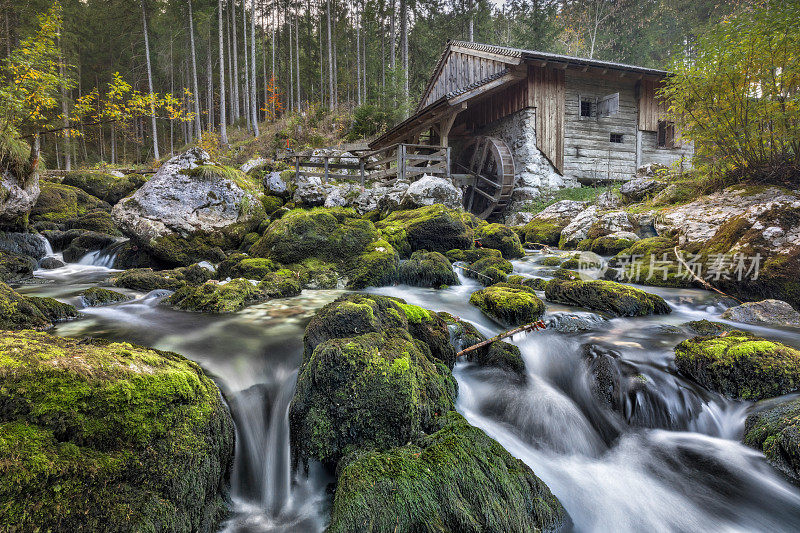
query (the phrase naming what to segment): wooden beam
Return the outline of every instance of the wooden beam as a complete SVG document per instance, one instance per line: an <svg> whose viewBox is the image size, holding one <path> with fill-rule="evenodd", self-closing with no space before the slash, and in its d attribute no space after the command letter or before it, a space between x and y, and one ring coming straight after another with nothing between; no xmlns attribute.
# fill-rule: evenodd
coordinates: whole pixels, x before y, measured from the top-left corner
<svg viewBox="0 0 800 533"><path fill-rule="evenodd" d="M514 82L521 80L526 76L526 73L522 71L512 71L497 79L466 92L448 101L449 105L456 105L465 102L477 95L485 95L492 91L496 90Z"/></svg>
<svg viewBox="0 0 800 533"><path fill-rule="evenodd" d="M479 57L496 61L513 65L517 65L521 63L522 57L511 56L480 50L458 46L452 46L452 51L454 51L468 55Z"/></svg>
<svg viewBox="0 0 800 533"><path fill-rule="evenodd" d="M446 147L448 146L448 141L449 133L456 118L458 111L452 113L443 119L440 123L439 129L440 145Z"/></svg>

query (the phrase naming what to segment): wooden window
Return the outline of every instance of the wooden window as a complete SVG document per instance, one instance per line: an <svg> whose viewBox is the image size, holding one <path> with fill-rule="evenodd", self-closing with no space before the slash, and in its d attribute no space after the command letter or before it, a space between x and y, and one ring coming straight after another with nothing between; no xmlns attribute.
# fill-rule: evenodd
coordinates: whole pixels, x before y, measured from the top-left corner
<svg viewBox="0 0 800 533"><path fill-rule="evenodd" d="M593 102L589 100L583 99L580 102L580 117L592 117L592 112Z"/></svg>
<svg viewBox="0 0 800 533"><path fill-rule="evenodd" d="M611 133L610 136L610 142L613 143L623 143L623 134L617 133Z"/></svg>
<svg viewBox="0 0 800 533"><path fill-rule="evenodd" d="M675 130L674 123L667 121L658 121L657 140L657 147L670 149L676 147L675 140Z"/></svg>
<svg viewBox="0 0 800 533"><path fill-rule="evenodd" d="M602 98L597 105L597 117L608 117L617 114L619 111L619 93L613 93L615 94L608 95Z"/></svg>

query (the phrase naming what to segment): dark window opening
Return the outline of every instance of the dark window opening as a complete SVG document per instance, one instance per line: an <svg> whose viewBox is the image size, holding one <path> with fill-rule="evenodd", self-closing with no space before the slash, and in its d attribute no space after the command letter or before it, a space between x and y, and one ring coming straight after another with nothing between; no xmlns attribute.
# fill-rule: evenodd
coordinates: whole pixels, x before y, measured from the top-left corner
<svg viewBox="0 0 800 533"><path fill-rule="evenodd" d="M610 142L613 143L622 143L623 141L623 134L615 133L611 133L610 136Z"/></svg>
<svg viewBox="0 0 800 533"><path fill-rule="evenodd" d="M592 102L587 100L581 100L580 105L580 117L592 117Z"/></svg>
<svg viewBox="0 0 800 533"><path fill-rule="evenodd" d="M666 121L659 121L658 125L657 140L657 148L675 148L675 130L674 123Z"/></svg>

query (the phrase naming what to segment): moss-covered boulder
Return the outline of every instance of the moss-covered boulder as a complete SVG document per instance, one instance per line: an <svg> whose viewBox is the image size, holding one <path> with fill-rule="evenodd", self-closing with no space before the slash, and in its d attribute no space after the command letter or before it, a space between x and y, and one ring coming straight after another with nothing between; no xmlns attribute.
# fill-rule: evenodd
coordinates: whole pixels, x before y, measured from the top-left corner
<svg viewBox="0 0 800 533"><path fill-rule="evenodd" d="M62 180L63 184L78 188L108 203L113 205L139 188L147 181L141 174L131 174L121 177L98 171L79 170L66 173Z"/></svg>
<svg viewBox="0 0 800 533"><path fill-rule="evenodd" d="M557 530L568 521L565 510L546 485L521 461L515 458L482 431L469 425L458 413L450 412L440 420L436 431L413 443L387 451L367 451L347 458L336 488L329 532L374 531L460 531L525 532Z"/></svg>
<svg viewBox="0 0 800 533"><path fill-rule="evenodd" d="M85 306L90 307L102 306L121 302L131 300L131 296L115 291L99 287L92 287L81 292L81 298Z"/></svg>
<svg viewBox="0 0 800 533"><path fill-rule="evenodd" d="M635 233L624 232L620 232L602 236L593 240L589 249L593 252L600 255L613 255L621 252L633 246L639 240Z"/></svg>
<svg viewBox="0 0 800 533"><path fill-rule="evenodd" d="M456 285L460 283L458 277L454 271L449 260L442 253L420 250L413 253L410 259L404 261L400 263L398 278L400 282L414 286L438 288L444 286Z"/></svg>
<svg viewBox="0 0 800 533"><path fill-rule="evenodd" d="M103 209L94 209L76 217L65 221L60 226L66 229L79 229L109 234L116 236L122 236L121 232L117 227L109 212Z"/></svg>
<svg viewBox="0 0 800 533"><path fill-rule="evenodd" d="M295 209L273 222L258 241L248 250L251 256L263 257L285 265L300 263L312 259L322 263L348 279L347 287L353 289L389 284L396 280L399 258L397 253L390 243L381 238L381 234L370 221L359 218L354 210L341 208L315 208L309 210Z"/></svg>
<svg viewBox="0 0 800 533"><path fill-rule="evenodd" d="M488 367L501 369L512 373L522 379L526 378L525 364L518 346L502 341L495 341L484 346L467 352L464 356L466 360L481 367ZM451 331L451 337L458 352L487 340L471 323L458 319L445 313L440 313L446 321Z"/></svg>
<svg viewBox="0 0 800 533"><path fill-rule="evenodd" d="M57 301L51 298L30 297L20 294L4 283L0 282L0 330L39 329L46 329L51 327L55 321L76 317L77 313L74 307Z"/></svg>
<svg viewBox="0 0 800 533"><path fill-rule="evenodd" d="M671 287L693 287L692 278L680 264L674 253L676 241L668 237L652 237L639 240L621 251L609 261L609 268L605 275L606 279L656 286ZM684 254L683 259L691 259Z"/></svg>
<svg viewBox="0 0 800 533"><path fill-rule="evenodd" d="M301 278L299 273L288 269L281 269L277 271L266 275L258 285L258 289L263 293L266 298L284 298L299 295L302 290Z"/></svg>
<svg viewBox="0 0 800 533"><path fill-rule="evenodd" d="M520 284L535 290L539 290L543 291L547 283L546 279L535 277L530 277L519 275L512 275L507 278L508 283L516 284Z"/></svg>
<svg viewBox="0 0 800 533"><path fill-rule="evenodd" d="M11 282L31 277L33 272L37 266L36 260L31 257L26 255L10 253L0 250L0 281L5 282Z"/></svg>
<svg viewBox="0 0 800 533"><path fill-rule="evenodd" d="M433 313L392 298L356 294L343 297L323 308L311 321L306 329L304 355L298 377L296 392L290 408L293 450L298 460L314 459L329 464L335 464L348 453L363 448L389 448L403 445L423 432L431 430L436 417L452 409L455 396L455 382L447 366L433 356L427 342L412 333L412 324L440 320ZM443 333L448 333L443 320L440 327Z"/></svg>
<svg viewBox="0 0 800 533"><path fill-rule="evenodd" d="M486 256L468 265L464 270L465 276L475 279L486 286L506 281L508 276L513 270L513 265L508 261L501 257L491 256Z"/></svg>
<svg viewBox="0 0 800 533"><path fill-rule="evenodd" d="M248 305L266 299L264 294L255 283L243 278L238 278L227 282L209 281L199 285L188 284L177 289L174 294L167 298L166 302L178 309L211 313L226 313L238 311Z"/></svg>
<svg viewBox="0 0 800 533"><path fill-rule="evenodd" d="M475 292L470 296L470 303L478 308L491 318L504 325L510 327L518 326L536 321L543 315L545 308L544 304L536 295L534 290L523 285L507 283L498 283Z"/></svg>
<svg viewBox="0 0 800 533"><path fill-rule="evenodd" d="M89 194L78 188L48 180L40 180L40 187L41 191L36 203L30 213L31 222L46 221L57 223L64 223L69 220L76 219L92 211L99 210L109 211L112 207L107 203Z"/></svg>
<svg viewBox="0 0 800 533"><path fill-rule="evenodd" d="M506 259L511 259L524 257L525 252L518 236L510 227L497 223L483 225L475 230L475 240L479 243L481 247L499 250Z"/></svg>
<svg viewBox="0 0 800 533"><path fill-rule="evenodd" d="M579 306L594 310L603 311L618 316L639 316L655 314L667 314L672 311L668 303L661 297L624 284L604 280L552 279L547 284L545 288L545 296L550 301L571 305Z"/></svg>
<svg viewBox="0 0 800 533"><path fill-rule="evenodd" d="M246 175L239 170L211 162L208 154L198 147L170 159L159 168L155 175L134 193L118 202L112 209L112 217L123 232L152 255L172 266L183 266L204 260L219 262L225 258L225 251L237 249L245 236L258 226L265 216L260 199L262 192L260 180Z"/></svg>
<svg viewBox="0 0 800 533"><path fill-rule="evenodd" d="M217 387L196 364L176 354L148 349L126 343L70 339L29 331L0 334L0 404L0 499L0 530L9 531L217 531L228 510L227 481L233 453L234 435L233 423Z"/></svg>
<svg viewBox="0 0 800 533"><path fill-rule="evenodd" d="M682 342L675 347L675 363L679 371L695 380L707 388L733 398L748 400L759 400L789 393L800 389L800 351L780 343L771 341L739 331L732 331L720 336L697 337Z"/></svg>
<svg viewBox="0 0 800 533"><path fill-rule="evenodd" d="M401 257L409 257L412 252L419 250L435 251L443 253L453 249L467 249L472 248L474 240L474 227L481 225L474 221L473 216L459 209L450 209L439 204L416 209L394 212L376 224L387 240L400 253Z"/></svg>
<svg viewBox="0 0 800 533"><path fill-rule="evenodd" d="M541 219L533 219L524 226L520 232L523 240L526 243L551 246L557 246L559 242L561 232L567 224L553 220Z"/></svg>
<svg viewBox="0 0 800 533"><path fill-rule="evenodd" d="M748 416L745 422L743 442L748 445L763 452L768 462L796 484L800 484L800 399L795 398L787 401L763 405L757 405L757 410Z"/></svg>
<svg viewBox="0 0 800 533"><path fill-rule="evenodd" d="M175 291L186 284L184 276L174 270L155 271L149 268L140 268L138 269L130 269L119 273L110 279L112 284L118 287L147 292L158 289L165 289Z"/></svg>
<svg viewBox="0 0 800 533"><path fill-rule="evenodd" d="M250 257L248 254L238 253L228 257L221 263L217 266L217 275L220 279L241 277L247 279L260 280L269 274L279 269L279 265L269 259L258 257Z"/></svg>
<svg viewBox="0 0 800 533"><path fill-rule="evenodd" d="M447 259L452 262L458 262L473 263L481 259L488 257L502 258L502 254L499 250L488 248L472 248L468 249L455 249L449 250L444 254Z"/></svg>

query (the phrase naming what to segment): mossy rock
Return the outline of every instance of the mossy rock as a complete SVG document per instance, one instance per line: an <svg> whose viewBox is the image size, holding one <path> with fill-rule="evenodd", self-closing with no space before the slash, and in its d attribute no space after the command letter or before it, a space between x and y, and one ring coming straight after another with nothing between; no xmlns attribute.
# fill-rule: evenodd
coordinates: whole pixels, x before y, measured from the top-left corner
<svg viewBox="0 0 800 533"><path fill-rule="evenodd" d="M270 215L280 208L284 205L284 200L279 197L272 195L265 195L261 197L261 202L263 206L264 210L267 215Z"/></svg>
<svg viewBox="0 0 800 533"><path fill-rule="evenodd" d="M115 291L99 287L92 287L85 290L81 295L82 300L87 307L92 307L101 306L132 300L131 296Z"/></svg>
<svg viewBox="0 0 800 533"><path fill-rule="evenodd" d="M0 329L8 330L29 329L46 329L52 326L52 320L41 311L32 298L20 294L4 283L0 282Z"/></svg>
<svg viewBox="0 0 800 533"><path fill-rule="evenodd" d="M550 301L571 305L579 306L594 310L603 311L618 316L641 316L655 314L667 314L671 312L671 308L664 299L658 296L627 285L604 280L552 279L547 284L545 288L546 298Z"/></svg>
<svg viewBox="0 0 800 533"><path fill-rule="evenodd" d="M528 277L520 275L512 275L507 278L508 283L516 284L520 284L535 290L543 291L547 283L546 279L535 277Z"/></svg>
<svg viewBox="0 0 800 533"><path fill-rule="evenodd" d="M128 344L86 339L79 341L31 331L3 332L0 338L0 387L3 391L0 414L0 501L0 530L9 531L217 531L228 512L227 486L234 445L234 426L218 389L196 364L178 355Z"/></svg>
<svg viewBox="0 0 800 533"><path fill-rule="evenodd" d="M286 269L281 269L277 271L266 275L258 285L258 289L263 293L265 298L284 298L299 295L302 289L299 273Z"/></svg>
<svg viewBox="0 0 800 533"><path fill-rule="evenodd" d="M329 532L376 531L394 531L525 532L558 530L568 522L566 511L544 483L521 461L515 458L482 431L469 425L459 413L452 412L441 418L436 431L410 444L387 451L366 451L347 458L336 487Z"/></svg>
<svg viewBox="0 0 800 533"><path fill-rule="evenodd" d="M513 327L537 321L544 313L545 305L536 295L534 290L523 285L507 283L498 283L474 292L471 296L469 302L496 321L508 327Z"/></svg>
<svg viewBox="0 0 800 533"><path fill-rule="evenodd" d="M339 274L339 266L321 261L312 258L286 266L286 268L295 272L299 279L302 288L317 289L330 289L341 288L344 286L343 279L343 274Z"/></svg>
<svg viewBox="0 0 800 533"><path fill-rule="evenodd" d="M522 258L526 255L519 238L515 232L507 226L497 223L482 226L475 230L475 240L479 242L481 247L499 250L506 259Z"/></svg>
<svg viewBox="0 0 800 533"><path fill-rule="evenodd" d="M474 227L478 226L471 215L461 210L448 208L439 204L411 210L395 211L375 225L381 230L386 240L394 246L403 258L409 257L412 252L419 250L433 251L443 253L453 249L471 249L474 242Z"/></svg>
<svg viewBox="0 0 800 533"><path fill-rule="evenodd" d="M238 278L227 282L208 281L200 285L185 285L177 289L166 301L175 308L184 310L211 313L228 313L237 311L250 304L267 299L265 293L247 279Z"/></svg>
<svg viewBox="0 0 800 533"><path fill-rule="evenodd" d="M687 322L682 325L695 335L704 336L709 336L720 335L733 329L731 326L718 322L710 321L706 319L702 319L700 320Z"/></svg>
<svg viewBox="0 0 800 533"><path fill-rule="evenodd" d="M142 244L150 254L172 266L184 266L203 261L219 262L224 260L226 256L224 250L237 248L241 241L253 226L248 223L235 223L225 228L221 228L213 232L196 232L184 237L173 233L164 235Z"/></svg>
<svg viewBox="0 0 800 533"><path fill-rule="evenodd" d="M77 310L74 306L59 301L53 298L45 297L28 296L26 297L50 322L58 322L72 319L80 316Z"/></svg>
<svg viewBox="0 0 800 533"><path fill-rule="evenodd" d="M790 400L764 406L757 404L757 410L748 416L745 422L743 442L748 445L763 452L769 463L796 484L800 484L800 399L795 398Z"/></svg>
<svg viewBox="0 0 800 533"><path fill-rule="evenodd" d="M167 265L160 260L154 257L142 247L131 241L128 241L115 248L116 255L113 267L117 269L127 269L150 268L157 270L167 268Z"/></svg>
<svg viewBox="0 0 800 533"><path fill-rule="evenodd" d="M468 277L475 279L485 286L507 281L507 276L513 271L513 265L508 261L500 257L491 256L487 256L472 263L464 270L464 274Z"/></svg>
<svg viewBox="0 0 800 533"><path fill-rule="evenodd" d="M63 223L71 219L75 219L97 209L110 211L111 205L89 194L78 188L46 180L40 180L40 187L41 191L36 203L29 214L31 222L46 221L58 223Z"/></svg>
<svg viewBox="0 0 800 533"><path fill-rule="evenodd" d="M589 250L600 255L614 255L633 246L638 241L621 237L616 237L613 235L607 235L596 238L592 241Z"/></svg>
<svg viewBox="0 0 800 533"><path fill-rule="evenodd" d="M408 332L400 329L392 332L374 332L352 337L328 339L317 345L311 353L305 353L289 415L292 432L293 453L304 462L311 458L333 466L347 454L362 448L386 449L401 445L433 428L435 417L452 409L455 397L456 383L448 369L440 363L435 363L426 356L420 342L415 342Z"/></svg>
<svg viewBox="0 0 800 533"><path fill-rule="evenodd" d="M512 373L524 380L526 376L525 364L518 346L501 341L496 341L466 353L464 357L470 362L482 367L498 368ZM459 352L487 340L471 323L440 313L448 324L451 332L452 341Z"/></svg>
<svg viewBox="0 0 800 533"><path fill-rule="evenodd" d="M316 208L308 210L296 209L273 222L258 241L248 250L251 255L270 259L281 264L295 264L313 259L331 266L348 279L347 288L357 289L388 284L396 280L399 257L391 244L381 238L381 234L370 221L359 218L354 210L341 208Z"/></svg>
<svg viewBox="0 0 800 533"><path fill-rule="evenodd" d="M186 283L182 275L172 270L158 271L148 268L142 268L138 269L130 269L115 275L111 280L115 286L135 290L147 292L158 289L165 289L174 291L184 286Z"/></svg>
<svg viewBox="0 0 800 533"><path fill-rule="evenodd" d="M121 178L108 173L78 170L66 173L62 180L63 184L78 188L112 205L127 196L146 183L147 179L138 174L129 174Z"/></svg>
<svg viewBox="0 0 800 533"><path fill-rule="evenodd" d="M551 246L558 246L562 230L566 227L567 223L558 223L551 219L533 219L524 226L521 231L522 240L527 243Z"/></svg>
<svg viewBox="0 0 800 533"><path fill-rule="evenodd" d="M36 260L29 256L25 255L11 253L0 250L0 282L12 282L31 277L37 266Z"/></svg>
<svg viewBox="0 0 800 533"><path fill-rule="evenodd" d="M664 287L688 288L693 286L692 278L681 266L674 253L675 240L665 237L652 237L637 241L630 246L621 251L609 261L609 268L605 275L606 279ZM684 260L688 258L684 253Z"/></svg>
<svg viewBox="0 0 800 533"><path fill-rule="evenodd" d="M543 266L552 267L561 265L565 261L564 257L558 256L549 256L544 258L539 262Z"/></svg>
<svg viewBox="0 0 800 533"><path fill-rule="evenodd" d="M243 278L257 280L261 280L269 274L279 269L279 265L269 259L257 257L250 257L248 254L238 253L227 257L217 268L217 275L220 279L231 278Z"/></svg>
<svg viewBox="0 0 800 533"><path fill-rule="evenodd" d="M348 279L347 289L357 290L372 286L380 286L392 284L397 280L399 265L399 255L393 247L386 240L380 239L370 243L365 247L364 251L352 259L350 263L346 265L344 271Z"/></svg>
<svg viewBox="0 0 800 533"><path fill-rule="evenodd" d="M502 258L502 254L499 250L487 248L472 248L470 249L453 249L448 251L444 254L450 262L459 262L473 263L481 259L488 257Z"/></svg>
<svg viewBox="0 0 800 533"><path fill-rule="evenodd" d="M733 398L756 401L793 392L800 388L800 351L780 343L771 341L735 330L720 336L702 336L684 341L675 347L675 362L679 371L695 380L707 388Z"/></svg>
<svg viewBox="0 0 800 533"><path fill-rule="evenodd" d="M80 229L118 236L122 235L121 231L117 228L109 212L102 209L94 209L78 217L64 221L63 226L66 229Z"/></svg>
<svg viewBox="0 0 800 533"><path fill-rule="evenodd" d="M403 261L399 267L398 278L400 282L413 286L439 288L445 286L456 285L460 283L458 277L454 271L449 260L442 253L420 250L413 253L410 259Z"/></svg>

